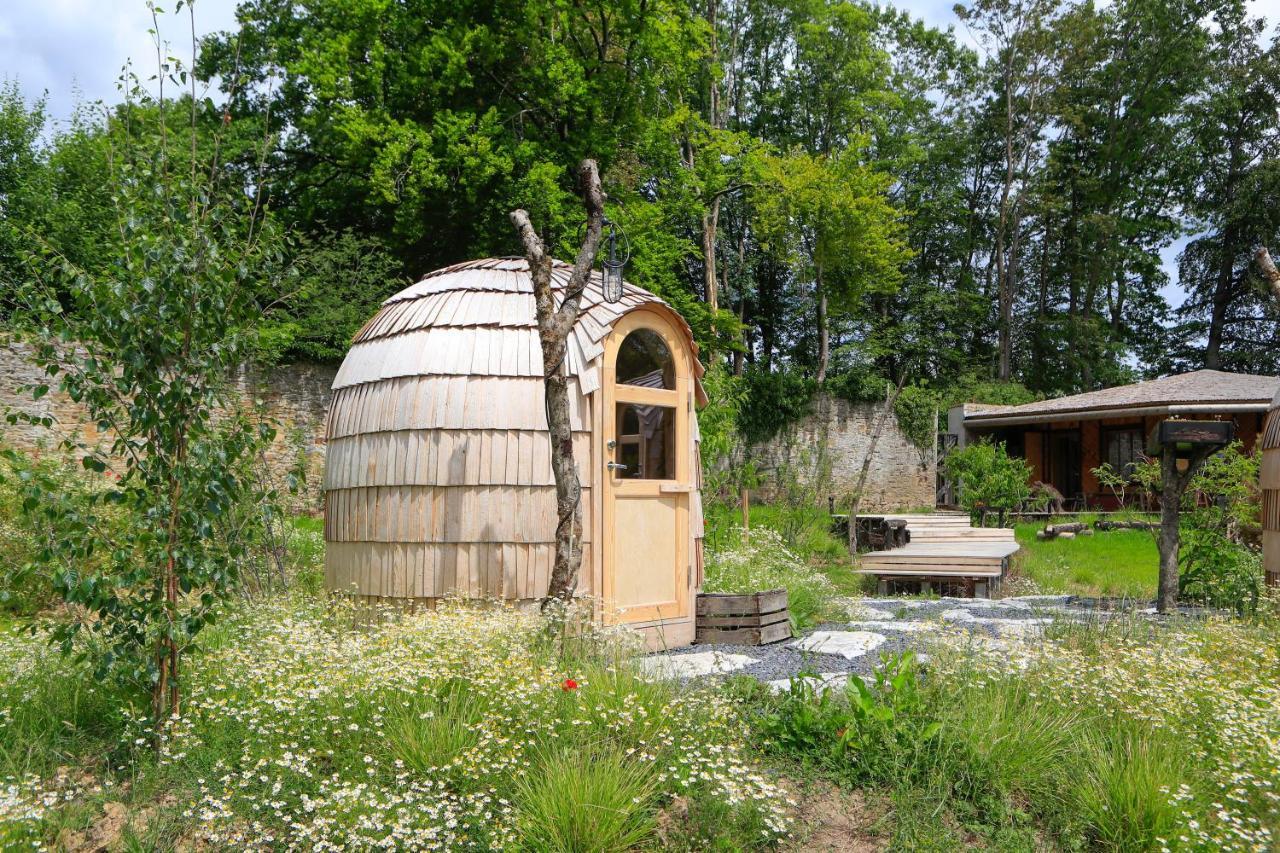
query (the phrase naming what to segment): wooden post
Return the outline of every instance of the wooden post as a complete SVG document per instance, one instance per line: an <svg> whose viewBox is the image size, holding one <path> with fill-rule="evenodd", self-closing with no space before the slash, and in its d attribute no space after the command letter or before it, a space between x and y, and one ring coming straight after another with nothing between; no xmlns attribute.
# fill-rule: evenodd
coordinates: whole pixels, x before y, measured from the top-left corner
<svg viewBox="0 0 1280 853"><path fill-rule="evenodd" d="M1262 457L1260 484L1262 491L1262 532L1265 578L1268 586L1280 588L1280 392L1273 401L1265 426L1261 443Z"/></svg>
<svg viewBox="0 0 1280 853"><path fill-rule="evenodd" d="M1273 587L1280 586L1280 392L1274 399L1264 427L1261 443L1262 451L1262 463L1260 476L1262 495L1262 532L1265 577L1267 585ZM1280 307L1280 272L1272 260L1266 247L1260 247L1254 257L1263 279L1273 294L1276 304Z"/></svg>
<svg viewBox="0 0 1280 853"><path fill-rule="evenodd" d="M1194 447L1186 461L1186 467L1180 470L1176 446L1168 445L1161 449L1161 521L1157 539L1159 562L1157 600L1157 610L1161 613L1176 611L1179 578L1180 520L1181 500L1190 483L1210 456L1219 448L1211 445Z"/></svg>
<svg viewBox="0 0 1280 853"><path fill-rule="evenodd" d="M743 487L740 491L740 496L742 519L742 533L743 543L746 544L749 539L750 519L749 515L750 509L750 505L749 490Z"/></svg>

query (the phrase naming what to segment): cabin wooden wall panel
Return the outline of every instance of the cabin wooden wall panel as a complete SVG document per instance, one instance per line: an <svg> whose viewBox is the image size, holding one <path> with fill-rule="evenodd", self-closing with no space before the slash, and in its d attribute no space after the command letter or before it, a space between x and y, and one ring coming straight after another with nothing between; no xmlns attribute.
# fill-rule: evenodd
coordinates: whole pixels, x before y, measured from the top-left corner
<svg viewBox="0 0 1280 853"><path fill-rule="evenodd" d="M332 490L328 494L328 510L325 521L326 541L413 542L553 542L557 518L554 486L407 486L403 485ZM591 541L594 514L589 504L591 488L583 487L583 541Z"/></svg>
<svg viewBox="0 0 1280 853"><path fill-rule="evenodd" d="M453 377L403 377L376 383L347 387L335 392L329 415L327 432L330 440L358 434L411 429L522 429L547 431L543 378L479 377ZM576 381L570 381L570 422L572 430L583 431L590 427L590 399L579 392Z"/></svg>
<svg viewBox="0 0 1280 853"><path fill-rule="evenodd" d="M547 543L534 544L512 543L411 543L393 542L353 543L333 542L326 551L326 583L329 588L368 597L399 599L437 599L452 595L510 600L536 600L545 596L554 559L554 545ZM590 577L591 559L585 552L582 577Z"/></svg>

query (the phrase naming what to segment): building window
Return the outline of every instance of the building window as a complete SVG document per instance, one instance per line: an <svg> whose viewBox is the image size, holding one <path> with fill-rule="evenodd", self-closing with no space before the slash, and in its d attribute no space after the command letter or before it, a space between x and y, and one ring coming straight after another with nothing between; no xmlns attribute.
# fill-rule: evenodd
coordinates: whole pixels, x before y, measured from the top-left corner
<svg viewBox="0 0 1280 853"><path fill-rule="evenodd" d="M675 389L674 363L671 353L661 335L650 329L639 328L628 335L623 341L619 350L616 366L616 381L621 384L634 385L658 389Z"/></svg>
<svg viewBox="0 0 1280 853"><path fill-rule="evenodd" d="M1109 429L1104 431L1104 459L1116 470L1127 476L1132 476L1136 465L1141 462L1145 447L1144 434L1140 427L1130 429Z"/></svg>
<svg viewBox="0 0 1280 853"><path fill-rule="evenodd" d="M664 480L676 478L675 451L676 410L670 407L649 406L620 402L616 404L618 460L622 467L612 469L617 477L628 479Z"/></svg>

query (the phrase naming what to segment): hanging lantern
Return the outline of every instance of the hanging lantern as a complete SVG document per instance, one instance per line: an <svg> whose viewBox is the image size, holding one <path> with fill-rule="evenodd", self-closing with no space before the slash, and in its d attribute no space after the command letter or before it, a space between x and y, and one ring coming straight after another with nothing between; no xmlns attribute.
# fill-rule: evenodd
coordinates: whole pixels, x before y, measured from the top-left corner
<svg viewBox="0 0 1280 853"><path fill-rule="evenodd" d="M624 232L624 255L619 258L617 240L618 236L616 224L607 219L603 222L609 229L608 238L608 257L602 261L602 289L604 302L616 303L621 300L624 289L623 272L630 255L629 243Z"/></svg>

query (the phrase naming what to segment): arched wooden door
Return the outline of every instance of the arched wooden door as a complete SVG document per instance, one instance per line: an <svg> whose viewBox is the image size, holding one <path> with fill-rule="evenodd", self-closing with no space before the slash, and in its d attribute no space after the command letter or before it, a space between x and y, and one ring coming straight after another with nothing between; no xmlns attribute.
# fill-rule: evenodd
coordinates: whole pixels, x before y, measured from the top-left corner
<svg viewBox="0 0 1280 853"><path fill-rule="evenodd" d="M603 589L604 617L607 622L646 623L689 617L690 600L689 510L694 481L690 448L690 415L693 399L690 356L671 322L659 312L641 309L626 314L615 326L606 345L603 378L603 505Z"/></svg>

